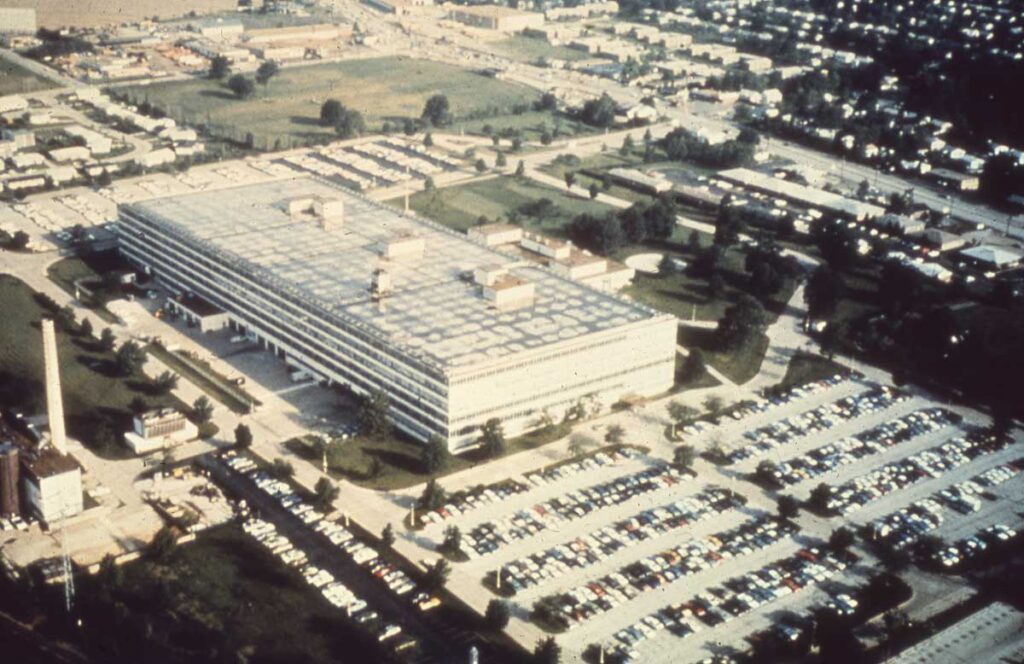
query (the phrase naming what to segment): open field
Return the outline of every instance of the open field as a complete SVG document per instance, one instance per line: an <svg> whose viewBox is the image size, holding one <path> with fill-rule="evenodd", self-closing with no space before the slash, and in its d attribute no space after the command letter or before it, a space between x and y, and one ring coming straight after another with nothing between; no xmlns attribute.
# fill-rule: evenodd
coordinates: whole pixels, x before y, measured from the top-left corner
<svg viewBox="0 0 1024 664"><path fill-rule="evenodd" d="M142 398L151 406L181 406L172 396L154 396L150 382L140 376L123 378L117 375L114 354L100 350L94 342L57 330L58 353L61 363L61 380L69 432L80 439L101 456L118 458L127 454L127 449L116 443L98 446L93 441L99 421L106 422L118 432L128 429L130 416L128 405L134 398ZM42 345L39 321L50 314L36 301L32 290L15 278L0 277L0 328L0 404L21 406L30 412L42 412L44 400Z"/></svg>
<svg viewBox="0 0 1024 664"><path fill-rule="evenodd" d="M561 46L552 45L542 38L533 38L521 35L516 35L488 44L488 50L521 62L534 63L541 59L572 61L586 59L588 55L582 51Z"/></svg>
<svg viewBox="0 0 1024 664"><path fill-rule="evenodd" d="M137 21L154 17L166 18L182 16L190 12L207 13L230 10L235 10L236 0L77 0L70 2L63 0L0 0L0 6L35 8L38 26L53 28L65 26L91 27Z"/></svg>
<svg viewBox="0 0 1024 664"><path fill-rule="evenodd" d="M44 79L16 64L6 59L0 59L0 96L27 93L49 89L55 86L49 81Z"/></svg>
<svg viewBox="0 0 1024 664"><path fill-rule="evenodd" d="M490 221L510 221L510 213L529 230L539 231L552 236L564 237L564 227L576 216L583 213L603 215L611 209L606 205L570 195L555 189L527 180L519 180L513 177L503 176L474 182L470 184L414 194L410 199L410 205L416 212L456 230L464 231L475 225L481 216ZM543 198L550 199L554 207L549 215L539 218L521 212L522 207Z"/></svg>
<svg viewBox="0 0 1024 664"><path fill-rule="evenodd" d="M333 129L318 125L320 107L325 100L333 98L364 115L368 131L379 131L385 121L401 124L406 118L419 118L426 100L434 94L447 95L455 121L477 115L497 116L490 122L499 127L514 106L530 104L538 98L537 93L527 87L493 79L461 68L436 62L394 57L385 57L309 66L287 67L265 87L260 85L252 97L240 101L222 82L199 79L120 89L137 103L147 101L176 119L192 124L210 124L215 134L242 140L251 132L255 146L271 148L280 140L279 147L323 142L334 136Z"/></svg>

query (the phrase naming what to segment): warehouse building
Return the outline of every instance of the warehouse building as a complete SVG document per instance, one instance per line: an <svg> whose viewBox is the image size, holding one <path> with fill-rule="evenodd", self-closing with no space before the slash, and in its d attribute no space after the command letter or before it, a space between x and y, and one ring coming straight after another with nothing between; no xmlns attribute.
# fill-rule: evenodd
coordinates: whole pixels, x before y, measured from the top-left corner
<svg viewBox="0 0 1024 664"><path fill-rule="evenodd" d="M519 32L530 29L540 29L544 23L544 15L539 13L523 11L500 5L468 5L466 6L453 6L450 13L452 20L469 26L506 33Z"/></svg>
<svg viewBox="0 0 1024 664"><path fill-rule="evenodd" d="M508 436L523 433L545 411L557 416L581 401L607 408L620 399L662 393L673 384L676 324L673 318L573 281L433 223L308 177L209 192L199 192L121 205L117 230L122 254L174 290L195 294L227 313L231 327L254 338L296 367L362 395L379 388L389 394L394 425L421 441L435 433L447 441L454 452L474 447L482 424L493 417L501 420Z"/></svg>

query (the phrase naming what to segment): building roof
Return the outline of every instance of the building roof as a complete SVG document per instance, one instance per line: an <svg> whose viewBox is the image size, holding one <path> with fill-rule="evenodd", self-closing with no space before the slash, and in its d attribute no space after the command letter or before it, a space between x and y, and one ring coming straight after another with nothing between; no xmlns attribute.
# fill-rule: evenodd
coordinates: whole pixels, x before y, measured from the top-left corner
<svg viewBox="0 0 1024 664"><path fill-rule="evenodd" d="M38 479L42 479L76 471L81 469L76 460L68 454L62 454L51 447L47 447L32 456L22 456L22 462L26 473Z"/></svg>
<svg viewBox="0 0 1024 664"><path fill-rule="evenodd" d="M961 254L980 262L997 266L1009 265L1020 261L1022 257L1021 253L1007 248L990 245L981 245L961 251Z"/></svg>
<svg viewBox="0 0 1024 664"><path fill-rule="evenodd" d="M443 371L480 364L590 334L664 316L644 306L565 279L546 268L516 265L520 257L493 249L439 225L313 178L306 177L172 196L124 205L123 212L148 219L169 233L185 239L277 291L288 292L343 324ZM534 305L514 312L495 312L466 273L491 263L506 266L511 274L536 285ZM403 233L415 232L426 241L423 258L389 261L388 271L394 285L384 308L371 297L371 279L381 262L380 243ZM314 220L292 220L285 201L319 194L344 200L344 223L324 229Z"/></svg>
<svg viewBox="0 0 1024 664"><path fill-rule="evenodd" d="M957 622L895 657L886 660L886 664L931 664L935 662L1024 662L1024 634L1020 629L1024 614L1005 603L996 602Z"/></svg>
<svg viewBox="0 0 1024 664"><path fill-rule="evenodd" d="M879 217L886 213L884 209L878 206L862 202L820 189L810 187L744 168L737 168L718 173L719 178L745 186L757 189L810 206L857 218Z"/></svg>

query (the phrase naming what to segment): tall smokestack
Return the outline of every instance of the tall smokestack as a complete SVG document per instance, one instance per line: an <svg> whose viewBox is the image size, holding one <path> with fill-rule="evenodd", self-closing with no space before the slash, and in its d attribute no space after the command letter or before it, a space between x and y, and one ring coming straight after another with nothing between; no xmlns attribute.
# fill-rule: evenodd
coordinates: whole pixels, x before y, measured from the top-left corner
<svg viewBox="0 0 1024 664"><path fill-rule="evenodd" d="M54 322L49 319L43 319L42 324L47 411L52 444L59 453L63 454L67 453L66 439L59 372L59 368L55 333Z"/></svg>

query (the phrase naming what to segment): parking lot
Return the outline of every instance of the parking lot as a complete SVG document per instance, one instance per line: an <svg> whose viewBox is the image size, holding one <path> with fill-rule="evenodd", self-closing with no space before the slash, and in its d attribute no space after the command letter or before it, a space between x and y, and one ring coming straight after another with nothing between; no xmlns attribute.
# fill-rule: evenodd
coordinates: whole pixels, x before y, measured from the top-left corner
<svg viewBox="0 0 1024 664"><path fill-rule="evenodd" d="M1021 524L1011 496L1021 488L1021 451L993 443L983 428L988 423L906 390L879 385L856 374L839 376L742 405L712 422L699 421L678 430L681 440L701 451L718 444L724 453L714 464L698 458L691 473L672 468L656 454L630 449L509 477L422 515L424 527L417 535L439 545L451 524L460 527L466 562L455 563L453 574L462 590L474 584L494 596L505 596L513 607L513 618L564 631L559 640L574 659L603 651L608 661L695 662L731 647L746 649L746 637L777 625L780 614L810 615L813 608L826 605L842 617L858 612L856 598L879 567L877 543L863 537L848 554L829 549L827 540L843 524L863 534L874 520L887 525L886 536L913 525L956 546L961 557L1014 536ZM828 512L803 511L792 523L778 519L776 497L785 493L807 502L820 484L830 486ZM925 529L927 510L909 506L927 499L943 518ZM940 586L932 573L942 565L937 561L920 574L925 591ZM761 482L771 468L772 482Z"/></svg>

